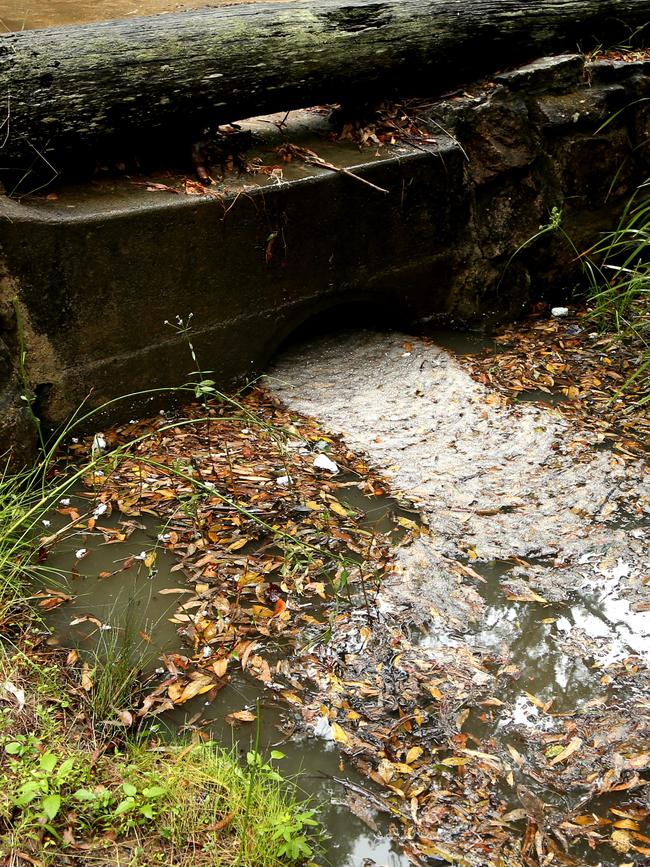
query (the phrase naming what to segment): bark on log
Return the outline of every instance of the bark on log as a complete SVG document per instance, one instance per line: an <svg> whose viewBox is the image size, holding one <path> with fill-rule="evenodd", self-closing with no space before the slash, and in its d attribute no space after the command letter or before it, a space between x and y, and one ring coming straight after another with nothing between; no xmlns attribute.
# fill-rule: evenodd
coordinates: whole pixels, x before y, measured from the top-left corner
<svg viewBox="0 0 650 867"><path fill-rule="evenodd" d="M155 135L157 143L177 133L260 114L372 94L388 95L396 90L434 94L475 74L501 69L549 52L569 50L599 39L611 45L616 32L628 33L650 20L650 0L305 0L294 2L212 8L165 15L8 34L0 37L0 105L5 102L7 118L0 136L0 166L38 161L37 152L51 161L116 138L131 141Z"/></svg>

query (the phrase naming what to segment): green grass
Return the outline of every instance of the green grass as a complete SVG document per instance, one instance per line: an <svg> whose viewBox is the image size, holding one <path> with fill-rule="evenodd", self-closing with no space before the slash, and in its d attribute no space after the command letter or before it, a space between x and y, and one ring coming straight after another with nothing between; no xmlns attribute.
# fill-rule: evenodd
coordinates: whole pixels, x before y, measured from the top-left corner
<svg viewBox="0 0 650 867"><path fill-rule="evenodd" d="M643 405L650 401L650 180L640 186L627 203L617 227L582 256L583 265L589 281L589 301L592 319L601 331L618 333L621 340L638 347L635 370L622 387L622 392L634 384L637 395L636 404Z"/></svg>
<svg viewBox="0 0 650 867"><path fill-rule="evenodd" d="M68 484L46 489L42 484L42 474L39 467L13 474L6 463L0 481L0 625L5 626L10 622L15 623L20 611L28 611L28 619L34 616L34 611L30 608L31 594L49 579L56 579L56 574L43 563L39 562L37 539L40 531L44 530L42 522L58 496L63 496L68 488Z"/></svg>
<svg viewBox="0 0 650 867"><path fill-rule="evenodd" d="M146 685L143 681L146 654L143 642L135 639L134 631L127 621L123 628L106 632L100 632L97 644L93 649L84 651L83 659L88 667L87 676L92 684L92 688L84 696L87 709L94 730L98 731L115 723L119 714L127 712L138 704Z"/></svg>
<svg viewBox="0 0 650 867"><path fill-rule="evenodd" d="M94 863L142 865L270 867L307 862L312 852L313 811L300 801L295 788L280 776L275 764L283 755L275 752L267 761L253 748L242 763L234 750L226 750L214 743L164 743L150 732L132 740L115 736L98 742L87 724L56 659L5 649L0 651L0 735L0 854L7 857L6 865L19 864L20 851L48 866L66 863L80 851Z"/></svg>

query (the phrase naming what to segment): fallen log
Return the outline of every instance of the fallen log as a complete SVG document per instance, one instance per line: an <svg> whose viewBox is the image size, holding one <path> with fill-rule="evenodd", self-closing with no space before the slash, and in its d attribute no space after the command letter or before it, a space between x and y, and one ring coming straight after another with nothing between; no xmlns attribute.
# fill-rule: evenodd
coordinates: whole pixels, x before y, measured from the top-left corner
<svg viewBox="0 0 650 867"><path fill-rule="evenodd" d="M29 166L41 160L52 162L90 149L114 148L115 142L149 142L158 147L179 135L197 135L205 127L260 114L316 104L404 92L434 94L473 75L498 70L549 52L570 51L599 39L611 44L617 33L626 34L650 20L650 0L303 0L299 2L250 4L7 34L0 38L0 109L1 166Z"/></svg>

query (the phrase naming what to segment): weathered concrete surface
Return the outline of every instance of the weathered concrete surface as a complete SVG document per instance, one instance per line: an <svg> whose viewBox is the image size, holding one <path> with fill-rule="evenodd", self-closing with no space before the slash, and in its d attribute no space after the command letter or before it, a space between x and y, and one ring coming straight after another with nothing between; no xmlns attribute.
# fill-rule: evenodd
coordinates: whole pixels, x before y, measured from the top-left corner
<svg viewBox="0 0 650 867"><path fill-rule="evenodd" d="M576 273L575 252L558 236L549 236L520 252L506 268L512 254L546 222L552 206L563 209L564 225L578 247L592 245L600 229L611 228L630 188L648 172L650 113L642 97L650 94L648 63L590 64L585 73L581 58L568 56L500 76L494 85L474 88L474 95L439 103L431 111L432 136L419 145L360 151L348 143L327 143L313 130L284 134L389 191L385 194L331 169L288 166L283 183L257 177L235 183L224 195L188 196L149 191L128 181L61 189L57 199L1 200L0 237L6 272L0 293L6 308L17 296L25 318L30 377L45 422L59 423L91 392L90 405L137 389L183 383L192 367L184 342L163 322L193 311L198 355L220 384L257 375L286 336L312 315L339 305L365 304L370 315L383 306L394 324L421 328L441 320L476 328L519 316L533 297L559 298ZM16 325L9 314L3 320L1 339L8 349L3 400L13 407L21 406L15 366ZM272 135L258 149L267 164L279 163ZM25 436L20 426L10 426L3 443ZM605 128L602 123L627 105Z"/></svg>

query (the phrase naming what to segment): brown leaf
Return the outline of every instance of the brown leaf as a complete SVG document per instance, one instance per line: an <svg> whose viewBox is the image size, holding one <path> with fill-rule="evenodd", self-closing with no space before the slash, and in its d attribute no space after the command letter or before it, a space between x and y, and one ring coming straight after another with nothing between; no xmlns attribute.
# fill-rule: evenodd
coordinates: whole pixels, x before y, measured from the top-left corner
<svg viewBox="0 0 650 867"><path fill-rule="evenodd" d="M256 720L256 714L248 710L243 710L238 712L234 712L226 715L224 719L227 724L234 726L244 723L249 723Z"/></svg>
<svg viewBox="0 0 650 867"><path fill-rule="evenodd" d="M91 675L91 671L90 667L88 663L84 663L82 668L81 679L81 685L83 689L87 692L91 691L93 687L93 683Z"/></svg>

